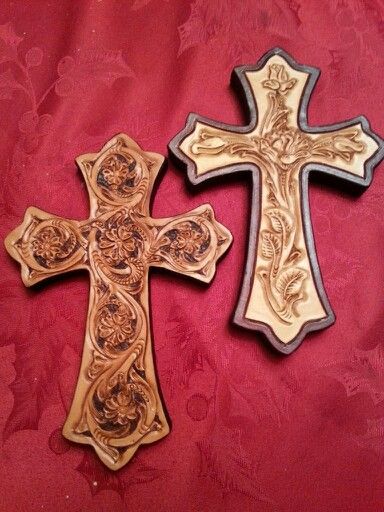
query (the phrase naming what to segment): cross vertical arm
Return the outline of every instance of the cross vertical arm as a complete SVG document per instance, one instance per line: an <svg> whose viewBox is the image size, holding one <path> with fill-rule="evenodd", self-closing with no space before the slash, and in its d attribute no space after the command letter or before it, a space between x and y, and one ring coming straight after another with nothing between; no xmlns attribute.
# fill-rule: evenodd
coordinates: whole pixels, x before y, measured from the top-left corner
<svg viewBox="0 0 384 512"><path fill-rule="evenodd" d="M103 213L124 206L139 211L144 215L149 215L150 200L154 184L161 168L164 163L164 157L159 154L142 150L138 144L124 133L120 133L108 141L99 152L84 154L76 158L76 162L82 173L85 180L89 196L90 208L90 214L89 221Z"/></svg>
<svg viewBox="0 0 384 512"><path fill-rule="evenodd" d="M147 276L116 286L104 273L102 262L96 258L93 264L95 271L91 273L89 308L80 374L71 408L63 429L64 436L72 441L92 445L105 465L113 470L118 470L130 460L141 445L159 440L169 433L169 427L158 390L153 362L151 332L149 321L148 284Z"/></svg>

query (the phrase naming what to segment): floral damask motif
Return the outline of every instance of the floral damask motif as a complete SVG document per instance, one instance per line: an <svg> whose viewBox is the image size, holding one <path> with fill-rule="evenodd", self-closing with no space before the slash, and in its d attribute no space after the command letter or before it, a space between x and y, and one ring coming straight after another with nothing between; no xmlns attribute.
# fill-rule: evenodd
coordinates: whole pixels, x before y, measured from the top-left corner
<svg viewBox="0 0 384 512"><path fill-rule="evenodd" d="M113 51L81 49L75 56L64 56L59 62L57 68L57 76L38 97L33 80L33 69L41 66L44 61L44 51L38 47L29 48L23 56L18 48L25 38L18 36L12 24L9 22L0 26L0 63L6 63L10 66L0 75L0 100L11 100L16 91L22 93L26 97L28 105L19 119L20 143L25 153L32 153L37 149L42 139L51 131L53 120L52 114L46 113L40 113L44 103L53 92L59 97L65 98L77 92L84 93L97 82L110 87L118 78L127 77L133 77L134 73L125 61L121 51Z"/></svg>

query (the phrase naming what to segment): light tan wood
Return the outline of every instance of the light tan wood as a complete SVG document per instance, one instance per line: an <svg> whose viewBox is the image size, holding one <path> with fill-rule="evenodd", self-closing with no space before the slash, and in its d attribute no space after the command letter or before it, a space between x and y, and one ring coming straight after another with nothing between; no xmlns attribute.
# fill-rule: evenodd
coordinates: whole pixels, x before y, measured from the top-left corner
<svg viewBox="0 0 384 512"><path fill-rule="evenodd" d="M214 275L216 262L228 247L232 239L229 231L216 221L210 205L203 205L185 214L163 219L150 218L149 205L153 184L164 159L161 155L142 151L134 141L122 133L109 141L99 153L83 155L76 160L86 181L90 199L90 218L84 222L59 218L32 207L27 209L23 223L7 236L5 243L8 251L21 265L22 278L25 285L30 286L48 277L83 268L89 271L91 283L88 317L81 369L73 402L62 432L68 439L93 446L101 459L110 468L115 470L127 463L141 444L152 443L170 432L157 387L152 354L148 298L148 271L151 266L166 268L208 283Z"/></svg>
<svg viewBox="0 0 384 512"><path fill-rule="evenodd" d="M257 167L260 173L258 205L259 211L258 231L256 237L250 236L250 252L258 249L250 274L250 286L242 296L244 300L244 319L259 324L267 324L280 344L287 345L298 336L305 324L325 319L328 314L314 278L314 271L309 257L308 242L305 237L303 204L307 199L303 200L301 171L309 164L330 166L359 177L364 177L366 163L378 149L378 143L362 129L361 121L331 130L304 131L299 125L305 113L301 107L310 72L292 66L282 55L272 54L259 69L239 71L245 77L250 93L247 99L249 107L257 103L257 120L249 129L233 128L204 120L190 120L185 130L186 136L178 136L170 147L182 161L193 162L192 181L199 182L205 174L217 176L241 168ZM309 211L306 222L310 226Z"/></svg>

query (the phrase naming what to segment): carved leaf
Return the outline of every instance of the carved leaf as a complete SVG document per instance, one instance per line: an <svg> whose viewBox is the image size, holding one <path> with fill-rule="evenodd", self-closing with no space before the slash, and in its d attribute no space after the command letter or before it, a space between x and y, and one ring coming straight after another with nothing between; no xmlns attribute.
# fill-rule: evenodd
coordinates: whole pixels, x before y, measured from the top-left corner
<svg viewBox="0 0 384 512"><path fill-rule="evenodd" d="M224 139L218 136L211 135L204 132L201 132L200 136L198 141L194 142L191 148L192 153L197 155L200 154L218 154L225 150L228 144Z"/></svg>
<svg viewBox="0 0 384 512"><path fill-rule="evenodd" d="M287 260L287 263L289 263L293 264L299 258L302 256L302 252L294 245L291 251Z"/></svg>
<svg viewBox="0 0 384 512"><path fill-rule="evenodd" d="M281 244L280 240L277 236L272 233L268 231L264 231L261 233L262 239L262 246L261 248L263 257L267 259L272 259L275 255L279 253L281 249Z"/></svg>
<svg viewBox="0 0 384 512"><path fill-rule="evenodd" d="M286 300L300 292L303 282L307 275L306 271L298 268L292 268L284 271L280 273L277 280L276 285L277 290L281 293L282 297Z"/></svg>
<svg viewBox="0 0 384 512"><path fill-rule="evenodd" d="M358 140L359 131L355 129L353 130L347 131L342 134L331 136L320 137L314 144L312 148L312 155L323 156L327 158L332 159L339 157L348 162L350 162L355 154L363 151L365 147L364 143Z"/></svg>
<svg viewBox="0 0 384 512"><path fill-rule="evenodd" d="M287 212L277 208L275 209L268 210L264 213L269 217L272 227L277 233L281 233L285 231L287 234L291 231L293 224L292 220Z"/></svg>

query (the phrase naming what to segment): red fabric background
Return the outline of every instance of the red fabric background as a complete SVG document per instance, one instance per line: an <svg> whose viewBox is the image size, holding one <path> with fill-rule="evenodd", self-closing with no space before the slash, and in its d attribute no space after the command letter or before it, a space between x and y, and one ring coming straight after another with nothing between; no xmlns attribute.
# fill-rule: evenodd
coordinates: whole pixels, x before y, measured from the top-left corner
<svg viewBox="0 0 384 512"><path fill-rule="evenodd" d="M91 449L66 442L59 433L70 404L78 372L87 308L88 280L85 274L69 275L32 290L23 288L17 265L1 250L0 296L1 316L0 359L0 509L6 511L164 511L276 511L373 512L384 510L384 471L383 220L384 166L378 168L372 185L359 199L335 189L312 185L310 195L315 238L325 286L338 320L329 330L308 336L297 352L286 358L271 351L260 335L230 325L240 285L246 250L249 209L249 182L241 178L190 190L181 171L170 165L160 184L154 201L153 216L167 216L186 211L206 201L214 206L218 219L234 234L234 245L219 265L213 284L207 288L169 273L154 273L151 279L153 331L159 380L172 424L172 433L159 443L140 449L132 462L115 474L104 468ZM76 155L97 150L113 135L123 130L146 148L166 155L168 140L183 127L189 110L227 123L242 123L246 120L235 95L229 88L230 72L235 65L255 63L270 47L281 46L303 64L317 66L323 71L310 104L310 124L329 124L365 113L377 133L383 135L384 4L378 0L241 0L29 1L3 1L0 7L0 86L1 238L20 222L29 204L62 216L86 219L88 203L84 183L73 161Z"/></svg>

